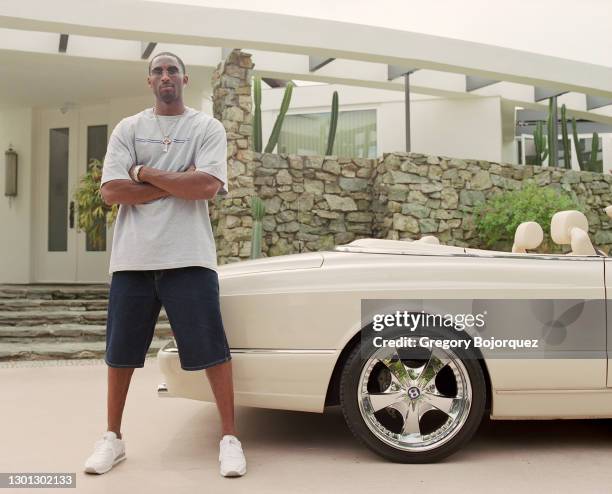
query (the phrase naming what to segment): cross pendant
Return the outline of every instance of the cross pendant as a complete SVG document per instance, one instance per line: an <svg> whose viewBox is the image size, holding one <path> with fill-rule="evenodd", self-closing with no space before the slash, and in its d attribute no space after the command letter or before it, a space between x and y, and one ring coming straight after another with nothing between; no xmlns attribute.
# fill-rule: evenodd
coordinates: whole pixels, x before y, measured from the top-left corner
<svg viewBox="0 0 612 494"><path fill-rule="evenodd" d="M164 146L163 152L168 152L168 148L172 141L168 138L170 137L164 137L163 141L162 142Z"/></svg>

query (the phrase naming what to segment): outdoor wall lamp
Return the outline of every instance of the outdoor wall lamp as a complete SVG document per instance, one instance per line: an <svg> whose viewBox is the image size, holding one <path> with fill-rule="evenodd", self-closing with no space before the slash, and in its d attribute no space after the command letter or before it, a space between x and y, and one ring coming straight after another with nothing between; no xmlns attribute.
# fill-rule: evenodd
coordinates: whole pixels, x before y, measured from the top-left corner
<svg viewBox="0 0 612 494"><path fill-rule="evenodd" d="M9 145L9 149L5 152L5 196L13 197L17 195L17 180L18 158L18 154L13 150L11 145Z"/></svg>

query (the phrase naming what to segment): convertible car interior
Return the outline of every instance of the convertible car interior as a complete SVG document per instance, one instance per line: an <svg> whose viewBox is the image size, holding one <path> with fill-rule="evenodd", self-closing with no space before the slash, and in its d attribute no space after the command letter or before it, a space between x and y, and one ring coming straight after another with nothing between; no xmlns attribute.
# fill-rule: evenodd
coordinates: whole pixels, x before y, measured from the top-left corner
<svg viewBox="0 0 612 494"><path fill-rule="evenodd" d="M551 238L557 245L570 246L572 250L566 255L573 256L592 256L605 254L593 246L588 233L589 227L588 221L583 212L573 210L559 212L552 216L550 228ZM544 238L544 233L542 228L536 221L522 222L516 229L511 253L520 254L526 254L540 246ZM372 247L378 246L392 249L394 244L388 243L397 241L385 241L384 245L372 239L354 241L349 245L353 246ZM425 236L411 243L420 245L435 246L441 245L436 236ZM608 206L605 210L607 215L612 219L612 206Z"/></svg>
<svg viewBox="0 0 612 494"><path fill-rule="evenodd" d="M340 251L356 251L360 252L395 251L399 253L426 253L430 255L456 253L461 254L469 253L483 255L497 254L502 255L508 255L508 252L475 249L441 244L437 236L427 235L413 241L380 239L359 239L347 244L335 248ZM573 210L559 212L552 216L550 228L552 241L559 245L568 246L572 249L566 256L605 256L605 253L593 246L588 233L589 226L587 218L582 212ZM540 246L544 238L543 228L536 222L530 221L521 223L516 230L512 250L512 254L549 255L551 254L531 252ZM612 206L608 206L605 210L607 215L612 219Z"/></svg>

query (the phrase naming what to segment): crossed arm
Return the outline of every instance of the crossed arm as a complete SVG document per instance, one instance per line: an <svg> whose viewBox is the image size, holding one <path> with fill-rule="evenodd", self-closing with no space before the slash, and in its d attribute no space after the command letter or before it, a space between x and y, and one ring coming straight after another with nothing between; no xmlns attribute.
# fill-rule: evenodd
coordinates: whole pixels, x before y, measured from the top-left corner
<svg viewBox="0 0 612 494"><path fill-rule="evenodd" d="M184 172L168 172L145 166L140 170L139 178L143 183L137 183L127 179L112 180L104 184L101 189L102 198L107 205L120 204L131 205L149 202L164 197L173 196L188 200L213 199L222 185L221 181L209 174L195 170L193 164Z"/></svg>

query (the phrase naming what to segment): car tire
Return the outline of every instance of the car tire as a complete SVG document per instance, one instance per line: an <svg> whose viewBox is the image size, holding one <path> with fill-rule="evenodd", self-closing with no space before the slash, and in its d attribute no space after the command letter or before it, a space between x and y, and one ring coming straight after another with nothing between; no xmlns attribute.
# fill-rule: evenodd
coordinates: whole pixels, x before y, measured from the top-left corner
<svg viewBox="0 0 612 494"><path fill-rule="evenodd" d="M428 350L423 347L382 349L372 346L374 334L368 333L352 350L342 370L340 381L340 405L347 424L352 433L370 449L388 460L404 463L427 463L439 461L455 452L470 440L480 425L485 409L487 389L482 369L474 350L462 348ZM419 342L421 336L437 339L470 340L465 334L444 328L437 328L433 332L428 328L427 334L418 331L410 333L395 330L385 335L386 341L407 337Z"/></svg>

